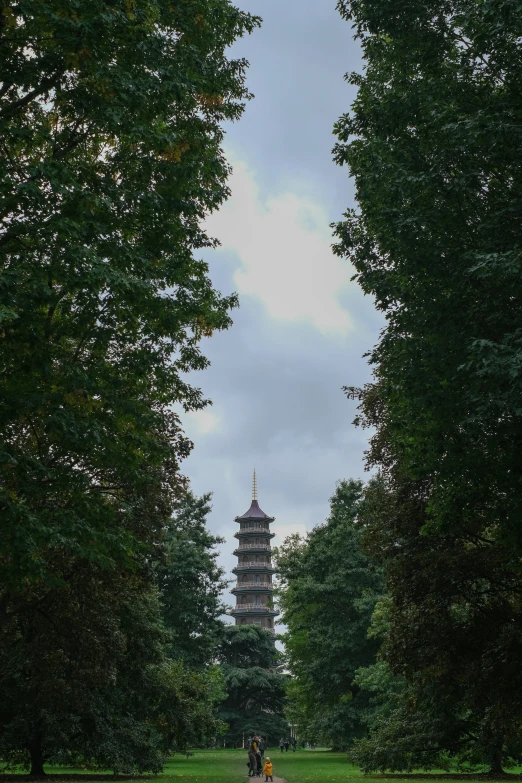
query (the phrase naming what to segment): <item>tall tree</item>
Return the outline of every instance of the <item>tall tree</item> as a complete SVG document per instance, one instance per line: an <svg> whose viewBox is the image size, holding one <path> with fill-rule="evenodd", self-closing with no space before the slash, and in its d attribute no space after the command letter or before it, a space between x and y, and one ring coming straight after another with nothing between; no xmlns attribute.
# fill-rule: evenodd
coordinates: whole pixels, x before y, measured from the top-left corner
<svg viewBox="0 0 522 783"><path fill-rule="evenodd" d="M127 632L122 625L131 599L139 610L153 590L153 569L175 502L185 489L178 465L191 449L172 404L195 410L206 404L200 391L186 383L186 372L207 366L199 346L202 338L228 326L235 296L223 297L212 286L198 250L215 245L202 228L202 220L226 199L229 169L222 152L223 122L239 118L248 95L245 86L245 61L228 59L229 45L259 23L226 0L84 0L6 0L0 4L0 357L0 625L7 648L2 651L5 677L18 662L35 686L21 701L16 717L23 730L11 744L14 728L9 713L2 724L2 743L30 751L34 737L50 738L62 707L53 695L63 657L70 694L90 683L92 696L111 686L111 667L126 696L111 702L113 730L141 689L147 667L161 664L161 651L140 649L138 615ZM155 741L148 730L151 713L146 698L136 716L135 748L150 741L139 762L134 755L127 766L156 769ZM116 735L96 724L97 741L87 746L90 757L119 766L116 740L108 753L108 737ZM59 725L72 727L80 719L83 701L64 697L68 717ZM85 628L108 642L85 653ZM49 655L41 662L30 642L45 637ZM71 643L49 631L55 624L63 629L67 618ZM142 656L142 667L129 665L134 649ZM77 580L85 577L85 593Z"/></svg>
<svg viewBox="0 0 522 783"><path fill-rule="evenodd" d="M206 519L211 509L209 493L198 498L189 490L175 503L173 517L169 520L165 536L165 559L157 568L157 577L161 598L165 625L172 635L170 646L170 657L184 660L193 667L200 667L211 662L222 635L223 625L220 619L226 608L222 600L222 595L227 583L223 578L224 570L216 564L217 552L214 548L224 540L214 536L206 528Z"/></svg>
<svg viewBox="0 0 522 783"><path fill-rule="evenodd" d="M300 732L310 738L324 741L340 748L347 748L354 738L367 730L363 718L368 705L368 693L360 688L355 678L358 668L374 663L379 643L368 635L373 608L383 589L381 575L361 549L361 532L358 525L358 516L361 509L363 485L360 481L340 481L331 500L330 515L325 523L314 528L305 538L295 535L288 537L277 553L278 574L281 581L280 602L287 631L284 636L289 669L294 678L289 687L292 714L300 725Z"/></svg>
<svg viewBox="0 0 522 783"><path fill-rule="evenodd" d="M243 739L253 734L260 734L271 744L276 743L279 737L288 735L288 724L284 716L286 675L280 672L281 661L272 635L260 627L253 625L225 626L218 654L218 658L225 683L226 698L219 708L219 717L228 727L225 736L225 741L236 745L241 743Z"/></svg>
<svg viewBox="0 0 522 783"><path fill-rule="evenodd" d="M338 9L354 26L365 56L365 73L348 77L359 89L352 113L342 117L335 128L340 140L335 150L337 162L348 165L356 183L359 212L351 211L337 228L338 252L351 258L360 284L386 315L387 325L371 357L375 367L375 383L361 391L363 422L376 428L368 460L386 475L387 497L368 530L368 546L385 568L391 599L391 624L383 652L393 671L413 682L419 677L448 693L459 690L458 702L473 719L473 737L485 763L500 772L502 760L520 758L522 713L519 697L522 681L517 661L522 651L521 574L522 459L519 443L522 434L520 356L522 287L520 275L522 232L516 216L522 209L522 102L519 85L522 74L522 18L515 0L416 0L391 4L382 0L339 0Z"/></svg>
<svg viewBox="0 0 522 783"><path fill-rule="evenodd" d="M11 615L0 631L0 751L4 761L24 764L29 760L31 774L42 776L45 762L113 769L117 772L160 771L167 753L207 741L216 731L215 704L222 696L219 675L212 669L196 672L167 655L168 635L163 626L156 592L136 577L84 563L78 566L65 589L46 592L39 601L22 612Z"/></svg>
<svg viewBox="0 0 522 783"><path fill-rule="evenodd" d="M179 402L188 410L205 404L200 391L189 386L181 373L207 366L198 346L201 338L227 326L235 297L221 297L208 278L206 265L193 254L213 244L200 225L206 213L218 208L227 195L227 165L220 148L223 121L239 117L246 97L243 60L228 60L224 52L237 37L252 29L258 22L226 1L90 0L74 6L67 0L15 0L2 4L0 75L0 166L2 366L0 418L2 478L1 515L2 606L31 580L63 581L59 556L83 557L107 566L118 561L131 566L135 549L152 537L169 514L179 482L177 465L190 449L170 404Z"/></svg>

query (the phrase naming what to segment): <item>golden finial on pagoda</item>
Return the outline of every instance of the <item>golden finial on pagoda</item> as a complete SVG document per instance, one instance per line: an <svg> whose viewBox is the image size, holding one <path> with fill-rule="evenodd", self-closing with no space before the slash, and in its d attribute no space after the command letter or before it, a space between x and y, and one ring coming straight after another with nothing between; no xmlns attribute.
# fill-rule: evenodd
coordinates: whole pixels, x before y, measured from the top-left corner
<svg viewBox="0 0 522 783"><path fill-rule="evenodd" d="M254 468L253 479L253 494L252 499L257 502L257 482L256 471Z"/></svg>

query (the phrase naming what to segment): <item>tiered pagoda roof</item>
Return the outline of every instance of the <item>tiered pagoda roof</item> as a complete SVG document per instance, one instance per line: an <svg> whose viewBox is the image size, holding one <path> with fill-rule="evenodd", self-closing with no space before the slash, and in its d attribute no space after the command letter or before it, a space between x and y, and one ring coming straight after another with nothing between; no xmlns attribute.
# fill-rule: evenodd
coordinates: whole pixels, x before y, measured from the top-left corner
<svg viewBox="0 0 522 783"><path fill-rule="evenodd" d="M260 626L274 634L274 620L278 613L273 607L273 588L272 577L275 572L271 560L271 548L270 539L275 536L270 530L270 524L276 519L266 514L260 507L257 498L257 478L254 470L253 493L251 505L243 515L234 517L240 526L235 535L239 540L234 553L238 558L238 562L233 572L237 577L237 582L231 592L236 596L236 605L231 612L237 625L254 624Z"/></svg>

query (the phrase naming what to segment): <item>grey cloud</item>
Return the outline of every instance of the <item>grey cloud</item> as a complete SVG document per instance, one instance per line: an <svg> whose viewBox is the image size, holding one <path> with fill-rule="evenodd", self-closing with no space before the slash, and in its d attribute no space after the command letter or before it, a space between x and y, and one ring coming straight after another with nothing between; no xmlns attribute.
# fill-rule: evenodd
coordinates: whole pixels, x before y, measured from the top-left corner
<svg viewBox="0 0 522 783"><path fill-rule="evenodd" d="M252 469L258 470L260 503L266 512L278 517L274 529L308 529L324 520L328 510L328 501L338 479L364 476L363 451L366 445L366 434L352 426L356 405L347 401L340 388L344 384L361 384L370 378L369 368L361 357L365 347L356 331L345 340L334 341L317 333L313 328L300 325L278 324L265 316L261 306L246 296L243 307L236 315L234 326L229 332L213 337L205 347L213 365L198 378L222 420L222 430L204 435L195 435L196 448L184 467L197 492L214 491L211 528L228 538L221 559L228 570L233 566L234 528L233 516L244 512L249 504ZM374 337L381 323L371 310L366 316L373 315Z"/></svg>
<svg viewBox="0 0 522 783"><path fill-rule="evenodd" d="M243 119L229 128L229 139L262 163L259 169L260 180L265 189L289 180L313 181L315 190L323 201L341 212L353 197L353 189L348 180L347 173L332 164L330 152L335 140L332 134L333 124L342 113L347 111L355 96L355 90L344 82L345 73L362 69L360 51L349 24L342 19L335 9L335 0L234 0L240 8L263 17L263 27L237 43L233 49L234 55L246 57L250 63L248 78L249 87L256 97L248 105Z"/></svg>
<svg viewBox="0 0 522 783"><path fill-rule="evenodd" d="M183 467L197 493L214 492L211 528L228 539L221 552L221 563L229 570L233 565L235 517L249 507L252 468L258 468L260 507L277 518L273 532L308 528L323 521L328 511L328 501L339 478L364 476L363 456L367 435L351 425L356 407L341 394L342 384L363 384L371 375L363 355L375 342L382 322L368 299L354 285L342 298L356 326L344 339L323 336L307 323L288 323L270 319L255 298L242 296L241 309L234 314L234 326L226 333L215 335L202 347L213 363L209 369L191 378L214 402L214 410L222 416L222 429L204 435L191 432L196 448ZM335 0L234 0L239 6L265 17L263 28L234 46L234 53L250 60L249 86L256 95L242 120L228 129L228 142L254 170L265 195L273 195L293 186L312 193L326 208L333 221L353 202L353 189L347 174L331 162L332 128L337 117L348 108L355 94L343 81L344 72L360 69L360 53L349 26L335 12ZM239 260L224 251L207 254L214 283L225 293L234 290L233 275Z"/></svg>

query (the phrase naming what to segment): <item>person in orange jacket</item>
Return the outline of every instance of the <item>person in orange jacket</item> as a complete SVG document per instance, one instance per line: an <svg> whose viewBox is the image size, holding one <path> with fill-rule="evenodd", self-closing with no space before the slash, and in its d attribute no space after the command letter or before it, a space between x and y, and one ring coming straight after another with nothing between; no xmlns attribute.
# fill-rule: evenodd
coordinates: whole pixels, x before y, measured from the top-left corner
<svg viewBox="0 0 522 783"><path fill-rule="evenodd" d="M269 781L267 780L273 781L273 767L272 762L271 762L269 757L266 757L266 758L263 770L265 775L265 781Z"/></svg>

